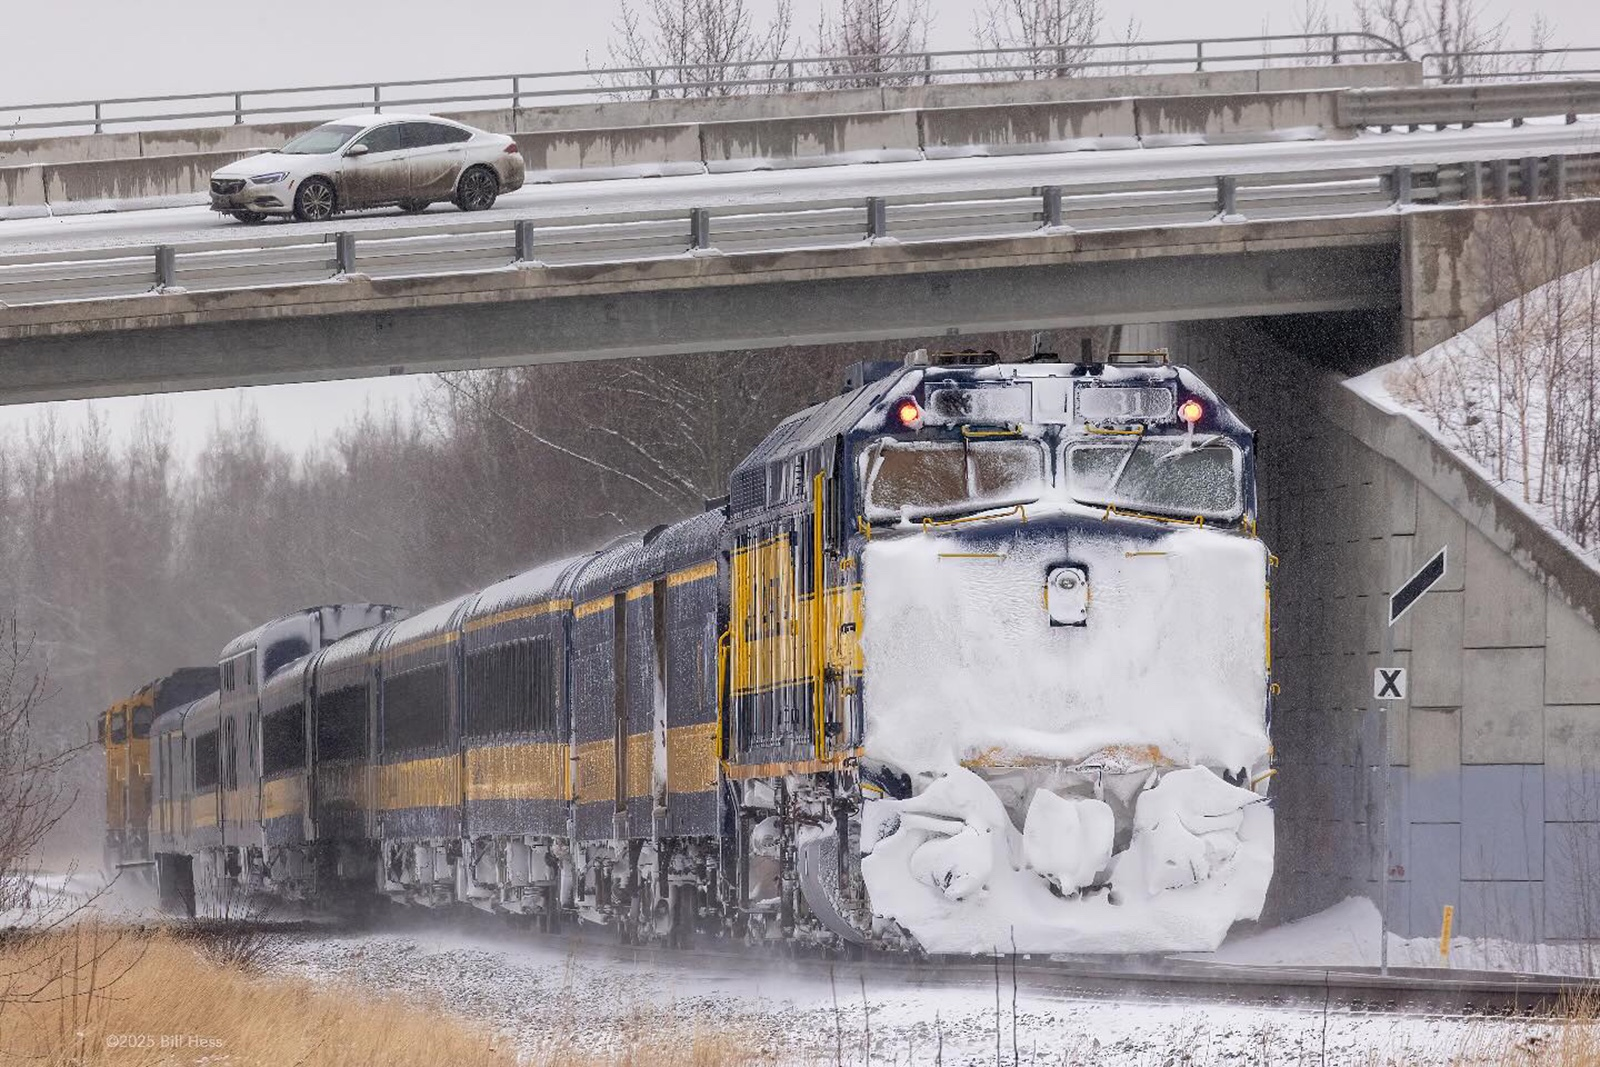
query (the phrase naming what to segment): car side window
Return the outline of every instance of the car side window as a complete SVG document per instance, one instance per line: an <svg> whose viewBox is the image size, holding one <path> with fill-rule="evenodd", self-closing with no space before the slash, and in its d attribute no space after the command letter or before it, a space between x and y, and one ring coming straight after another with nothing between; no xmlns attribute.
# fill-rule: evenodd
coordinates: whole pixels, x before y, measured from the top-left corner
<svg viewBox="0 0 1600 1067"><path fill-rule="evenodd" d="M365 145L371 153L393 151L402 147L401 138L401 127L398 123L379 127L369 132L354 143Z"/></svg>
<svg viewBox="0 0 1600 1067"><path fill-rule="evenodd" d="M423 148L463 142L470 139L472 135L470 131L440 123L412 122L404 124L403 140L407 148Z"/></svg>

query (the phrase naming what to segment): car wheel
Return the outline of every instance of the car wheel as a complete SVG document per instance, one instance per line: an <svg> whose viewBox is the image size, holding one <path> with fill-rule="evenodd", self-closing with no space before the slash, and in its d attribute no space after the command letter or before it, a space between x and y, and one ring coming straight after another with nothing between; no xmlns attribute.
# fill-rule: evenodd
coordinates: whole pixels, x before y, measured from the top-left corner
<svg viewBox="0 0 1600 1067"><path fill-rule="evenodd" d="M499 180L492 169L482 166L476 166L467 170L459 180L455 202L462 211L473 211L486 210L494 205L499 190Z"/></svg>
<svg viewBox="0 0 1600 1067"><path fill-rule="evenodd" d="M239 210L231 213L232 217L238 221L249 224L257 224L265 221L267 217L265 213L248 210Z"/></svg>
<svg viewBox="0 0 1600 1067"><path fill-rule="evenodd" d="M429 207L431 202L426 200L402 200L397 205L401 211L410 214L420 213Z"/></svg>
<svg viewBox="0 0 1600 1067"><path fill-rule="evenodd" d="M328 220L336 211L337 202L335 189L327 179L313 176L302 183L296 193L294 203L295 217L302 221L318 222Z"/></svg>

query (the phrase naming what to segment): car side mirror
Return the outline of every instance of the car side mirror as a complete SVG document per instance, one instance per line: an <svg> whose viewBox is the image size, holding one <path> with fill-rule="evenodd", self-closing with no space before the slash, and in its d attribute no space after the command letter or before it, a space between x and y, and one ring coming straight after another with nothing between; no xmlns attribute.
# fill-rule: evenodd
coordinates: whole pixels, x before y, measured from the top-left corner
<svg viewBox="0 0 1600 1067"><path fill-rule="evenodd" d="M346 157L355 157L367 154L370 150L368 145L364 144L356 144L347 149L345 153Z"/></svg>

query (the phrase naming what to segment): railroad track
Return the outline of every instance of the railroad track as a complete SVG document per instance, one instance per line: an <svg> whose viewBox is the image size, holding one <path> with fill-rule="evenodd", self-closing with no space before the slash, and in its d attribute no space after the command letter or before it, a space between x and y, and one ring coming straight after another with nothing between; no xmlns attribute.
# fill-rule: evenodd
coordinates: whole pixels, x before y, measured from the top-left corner
<svg viewBox="0 0 1600 1067"><path fill-rule="evenodd" d="M855 960L778 945L776 955L756 945L706 939L692 949L617 944L605 930L584 928L551 934L518 929L508 941L508 927L497 917L474 911L439 912L394 908L355 921L259 923L263 931L293 936L316 936L330 933L395 935L434 933L487 934L509 948L522 939L559 952L670 970L711 962L736 977L787 973L819 980L831 976L851 989L864 977L868 986L889 981L904 988L1002 988L1008 995L1014 981L1019 994L1069 1000L1189 1001L1249 1008L1284 1008L1358 1014L1395 1014L1559 1021L1574 1004L1596 992L1596 981L1582 977L1505 972L1394 968L1385 976L1375 968L1252 966L1163 957L1010 957L933 956L918 959L871 952Z"/></svg>

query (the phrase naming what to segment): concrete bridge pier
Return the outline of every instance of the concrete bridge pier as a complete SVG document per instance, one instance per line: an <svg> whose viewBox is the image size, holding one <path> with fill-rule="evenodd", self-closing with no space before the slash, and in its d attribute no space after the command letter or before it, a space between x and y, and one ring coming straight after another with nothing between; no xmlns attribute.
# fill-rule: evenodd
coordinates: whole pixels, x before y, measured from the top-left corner
<svg viewBox="0 0 1600 1067"><path fill-rule="evenodd" d="M1454 905L1457 936L1504 939L1501 966L1591 966L1600 930L1600 616L1600 569L1491 488L1481 476L1403 416L1380 409L1345 386L1340 370L1357 370L1419 329L1414 320L1379 312L1344 318L1234 319L1127 329L1124 346L1166 345L1228 398L1260 435L1261 534L1280 561L1272 583L1274 675L1281 687L1274 719L1279 854L1269 919L1306 916L1356 894L1378 901L1383 821L1388 819L1389 928L1406 937L1438 936L1443 906ZM1409 701L1392 703L1386 745L1369 711L1390 591L1446 545L1450 563L1444 580L1396 626L1393 665L1410 667ZM1368 339L1369 353L1351 352L1350 337Z"/></svg>

